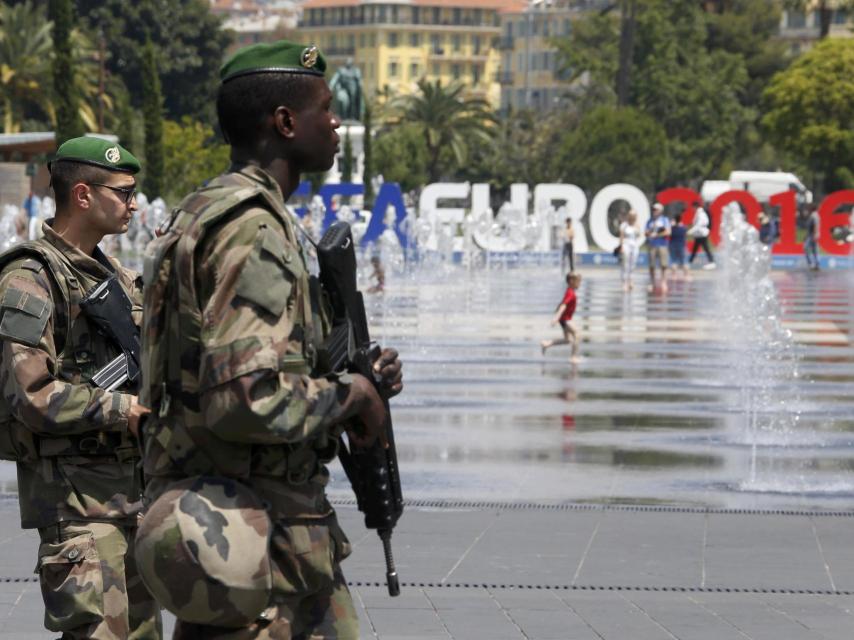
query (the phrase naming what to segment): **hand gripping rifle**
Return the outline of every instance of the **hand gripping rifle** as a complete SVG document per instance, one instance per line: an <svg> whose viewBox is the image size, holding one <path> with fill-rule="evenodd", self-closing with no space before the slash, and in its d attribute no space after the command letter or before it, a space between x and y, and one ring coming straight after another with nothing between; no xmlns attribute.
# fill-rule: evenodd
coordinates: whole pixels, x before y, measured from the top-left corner
<svg viewBox="0 0 854 640"><path fill-rule="evenodd" d="M349 223L338 221L329 227L317 245L321 284L329 297L333 311L332 330L324 345L325 369L329 371L345 370L363 375L379 387L381 379L373 370L373 364L382 352L378 344L370 340L363 298L356 285L356 259ZM403 511L403 503L393 431L388 401L384 400L386 411L385 430L388 442L388 449L378 441L366 449L350 444L349 449L339 437L339 458L356 496L359 510L365 514L365 527L377 530L383 545L386 563L388 592L392 596L397 596L400 592L391 546L392 531Z"/></svg>

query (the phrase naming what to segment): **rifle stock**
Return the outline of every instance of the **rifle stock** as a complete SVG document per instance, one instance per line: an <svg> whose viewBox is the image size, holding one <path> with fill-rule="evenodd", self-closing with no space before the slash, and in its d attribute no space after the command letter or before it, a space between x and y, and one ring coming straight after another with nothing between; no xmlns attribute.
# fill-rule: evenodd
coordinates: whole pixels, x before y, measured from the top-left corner
<svg viewBox="0 0 854 640"><path fill-rule="evenodd" d="M329 227L317 245L321 284L328 295L333 309L332 330L323 347L325 367L328 371L348 370L363 375L379 387L381 378L373 372L372 365L381 352L379 345L371 341L362 295L356 287L356 261L350 225L339 221ZM364 514L366 527L377 531L383 545L387 571L387 583L390 596L399 595L399 584L392 553L390 541L392 531L403 511L403 502L393 430L388 401L384 400L386 411L385 431L389 445L386 449L378 441L368 448L349 446L340 439L339 458L356 496L358 508Z"/></svg>

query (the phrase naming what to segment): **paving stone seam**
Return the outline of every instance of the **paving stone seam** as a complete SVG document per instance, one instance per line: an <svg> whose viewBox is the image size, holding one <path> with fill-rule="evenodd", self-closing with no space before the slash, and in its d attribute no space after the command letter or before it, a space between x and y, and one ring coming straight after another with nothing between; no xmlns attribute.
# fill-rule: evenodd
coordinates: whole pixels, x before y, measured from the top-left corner
<svg viewBox="0 0 854 640"><path fill-rule="evenodd" d="M555 504L527 502L475 501L437 499L439 500L404 500L404 506L412 508L467 509L543 510L548 511L600 511L703 514L818 517L854 518L854 510L764 509L697 507L658 505L594 504L578 503L569 503ZM357 507L356 500L347 498L330 498L330 503L337 507Z"/></svg>
<svg viewBox="0 0 854 640"><path fill-rule="evenodd" d="M403 505L411 508L462 509L479 509L562 511L603 511L626 512L738 515L761 516L825 517L832 518L854 518L854 510L768 509L697 507L662 505L595 504L579 503L566 503L556 504L528 502L473 501L436 499L432 500L405 500ZM331 497L329 502L336 507L357 507L356 499ZM19 497L15 494L0 494L0 501L17 502Z"/></svg>
<svg viewBox="0 0 854 640"><path fill-rule="evenodd" d="M699 587L665 586L613 585L508 584L482 583L444 583L422 582L400 582L401 588L470 589L537 591L590 591L631 592L690 593L772 594L783 595L853 596L854 591L848 590L776 588L758 587ZM387 584L377 581L347 581L350 588L385 588Z"/></svg>
<svg viewBox="0 0 854 640"><path fill-rule="evenodd" d="M717 587L616 585L530 584L480 583L403 582L400 583L401 588L432 589L458 589L469 590L473 589L529 591L637 592L684 593L713 593L838 596L854 596L854 590L772 588L766 587ZM0 584L25 583L35 583L39 580L36 576L17 577L0 576ZM386 588L386 583L377 581L347 581L350 588Z"/></svg>

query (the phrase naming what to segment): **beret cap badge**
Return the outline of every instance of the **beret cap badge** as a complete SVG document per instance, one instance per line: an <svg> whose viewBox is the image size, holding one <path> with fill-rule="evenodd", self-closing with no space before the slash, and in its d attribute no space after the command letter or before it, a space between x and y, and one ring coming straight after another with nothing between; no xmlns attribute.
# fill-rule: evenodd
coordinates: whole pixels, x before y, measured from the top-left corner
<svg viewBox="0 0 854 640"><path fill-rule="evenodd" d="M121 155L120 150L116 147L112 147L107 149L105 153L105 157L107 161L114 164L118 163L121 159Z"/></svg>
<svg viewBox="0 0 854 640"><path fill-rule="evenodd" d="M316 46L310 46L305 48L302 52L300 61L302 66L308 69L313 68L317 63L319 52Z"/></svg>

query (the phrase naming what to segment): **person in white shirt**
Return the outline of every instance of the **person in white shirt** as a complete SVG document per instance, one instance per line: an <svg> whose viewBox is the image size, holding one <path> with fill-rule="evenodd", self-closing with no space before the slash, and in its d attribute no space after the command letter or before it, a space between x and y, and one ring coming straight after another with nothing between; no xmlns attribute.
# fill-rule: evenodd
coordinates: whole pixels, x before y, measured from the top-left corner
<svg viewBox="0 0 854 640"><path fill-rule="evenodd" d="M709 240L710 228L710 219L706 211L702 206L698 206L694 215L692 227L688 230L688 234L694 240L689 261L691 265L701 246L705 252L708 262L704 267L706 269L712 269L716 267Z"/></svg>
<svg viewBox="0 0 854 640"><path fill-rule="evenodd" d="M622 222L619 229L620 237L622 268L621 276L624 291L629 291L633 288L632 275L638 259L640 245L642 240L642 234L641 229L637 222L637 212L633 208L627 214L626 220Z"/></svg>

